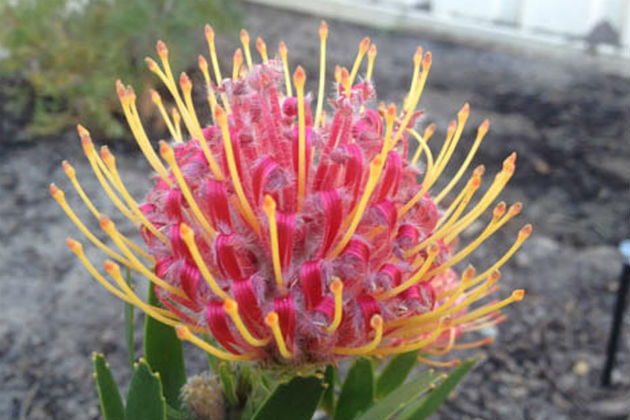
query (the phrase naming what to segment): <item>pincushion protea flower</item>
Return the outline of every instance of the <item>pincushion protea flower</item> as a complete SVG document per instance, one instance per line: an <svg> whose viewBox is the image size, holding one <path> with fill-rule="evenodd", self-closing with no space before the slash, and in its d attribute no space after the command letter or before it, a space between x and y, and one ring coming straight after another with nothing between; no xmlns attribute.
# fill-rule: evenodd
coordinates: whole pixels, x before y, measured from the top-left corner
<svg viewBox="0 0 630 420"><path fill-rule="evenodd" d="M213 121L203 128L194 109L191 79L182 72L178 88L168 61L168 50L161 41L156 45L161 64L148 57L148 67L164 84L176 105L169 115L157 91L152 96L174 142L160 142L158 156L139 119L133 88L116 83L125 117L140 147L156 174L154 186L140 205L130 196L118 172L114 156L104 146L98 154L86 129L78 126L84 151L97 178L114 205L141 230L143 246L122 234L112 221L98 210L82 188L72 166L65 161L62 166L76 190L116 248L101 242L70 208L61 189L51 184L51 193L86 238L109 256L104 268L114 282L109 282L85 256L81 243L69 237L68 245L89 271L108 291L154 318L177 329L178 336L225 360L257 360L280 364L317 363L351 355L384 356L421 349L423 354L444 354L454 349L481 346L489 340L460 343L462 335L502 321L501 308L524 297L521 289L502 300L472 306L498 289L499 269L531 234L531 225L523 227L512 247L496 262L479 274L470 265L460 275L452 268L471 254L479 245L521 211L521 204L498 203L486 228L471 242L456 250L457 237L489 208L514 173L516 155L510 155L480 198L474 201L485 167L477 166L463 186L458 187L490 125L482 121L464 162L441 190L433 189L459 143L470 111L467 104L458 112L436 157L427 144L436 127L430 124L421 136L414 128L421 113L416 110L431 66L431 54L416 50L410 89L402 106L376 104L372 73L377 50L367 37L361 41L352 69L336 67L334 91L328 95L329 111L324 112L327 26L323 22L320 29L321 50L318 92L314 115L311 96L305 93L306 72L298 66L291 78L285 43L280 43L277 59L270 59L262 38L255 43L263 62L253 64L247 31L241 31L242 49L236 50L231 78L223 78L218 64L211 27L206 32L214 78L210 76L206 59L198 57ZM162 306L152 306L137 296L121 276L120 264L148 278ZM367 54L367 68L364 79L357 76ZM459 187L448 207L439 204ZM418 150L410 154L414 141Z"/></svg>

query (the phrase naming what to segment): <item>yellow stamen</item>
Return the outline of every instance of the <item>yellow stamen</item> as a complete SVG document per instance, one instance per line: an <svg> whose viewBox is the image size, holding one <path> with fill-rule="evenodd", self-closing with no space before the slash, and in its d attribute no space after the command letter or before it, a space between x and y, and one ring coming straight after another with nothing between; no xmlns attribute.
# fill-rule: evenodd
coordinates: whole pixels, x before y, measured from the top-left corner
<svg viewBox="0 0 630 420"><path fill-rule="evenodd" d="M432 56L430 52L427 52L423 59L422 68L422 72L418 78L418 81L413 92L410 92L404 111L405 111L405 115L399 127L407 128L407 127L421 97L432 63ZM400 129L399 128L393 141L392 147L394 147L403 134L404 130Z"/></svg>
<svg viewBox="0 0 630 420"><path fill-rule="evenodd" d="M210 109L212 118L214 118L214 113L217 103L215 94L209 74L208 64L205 58L201 55L199 55L198 60L198 64L200 69L202 73L206 84L207 94L207 99Z"/></svg>
<svg viewBox="0 0 630 420"><path fill-rule="evenodd" d="M293 96L292 92L292 88L290 72L288 62L287 53L288 55L288 50L285 43L281 41L279 45L278 51L282 61L284 76L285 76L286 94L289 97Z"/></svg>
<svg viewBox="0 0 630 420"><path fill-rule="evenodd" d="M371 342L365 345L358 347L334 347L333 350L334 353L340 355L364 355L374 351L378 346L382 340L383 332L383 318L378 314L374 314L370 320L370 325L374 332L374 336Z"/></svg>
<svg viewBox="0 0 630 420"><path fill-rule="evenodd" d="M428 255L422 264L421 268L412 275L409 279L397 286L376 296L375 295L376 300L384 300L397 295L403 292L421 281L423 277L432 264L439 251L439 246L433 242L428 249Z"/></svg>
<svg viewBox="0 0 630 420"><path fill-rule="evenodd" d="M235 52L233 56L233 63L232 80L234 81L238 80L241 67L243 63L243 55L242 51L239 47Z"/></svg>
<svg viewBox="0 0 630 420"><path fill-rule="evenodd" d="M129 268L133 268L142 274L155 284L173 294L186 299L185 293L180 288L172 286L159 277L154 274L152 270L148 269L129 249L123 242L120 234L112 221L105 216L101 216L101 227L110 237L127 258L133 265Z"/></svg>
<svg viewBox="0 0 630 420"><path fill-rule="evenodd" d="M219 180L223 180L224 178L221 170L213 156L206 141L200 126L192 99L192 84L189 77L186 73L182 73L180 77L180 86L183 93L187 113L191 122L190 123L194 129L193 133L198 139L205 157L214 176Z"/></svg>
<svg viewBox="0 0 630 420"><path fill-rule="evenodd" d="M269 312L265 318L265 322L271 329L279 351L283 358L287 359L291 359L293 356L291 352L287 348L279 323L279 318L278 314L274 311Z"/></svg>
<svg viewBox="0 0 630 420"><path fill-rule="evenodd" d="M222 299L225 300L229 299L229 295L220 287L210 272L201 255L195 241L194 231L185 223L180 223L180 237L186 244L196 265L210 289L214 293Z"/></svg>
<svg viewBox="0 0 630 420"><path fill-rule="evenodd" d="M368 37L364 37L359 44L359 48L358 53L352 68L349 79L349 84L352 85L357 75L362 61L369 48L370 44L370 40Z"/></svg>
<svg viewBox="0 0 630 420"><path fill-rule="evenodd" d="M518 289L513 291L510 297L495 303L483 306L464 315L455 319L453 322L453 326L456 326L474 319L495 311L512 303L523 299L525 292L523 289Z"/></svg>
<svg viewBox="0 0 630 420"><path fill-rule="evenodd" d="M286 291L282 272L279 249L278 235L276 217L276 203L270 195L265 195L264 199L263 208L267 216L268 220L270 235L270 239L274 272L277 286L282 294Z"/></svg>
<svg viewBox="0 0 630 420"><path fill-rule="evenodd" d="M216 232L200 209L192 193L185 180L177 162L175 156L173 149L164 141L160 141L160 154L169 165L173 174L176 179L177 183L193 214L204 230L212 239L216 236Z"/></svg>
<svg viewBox="0 0 630 420"><path fill-rule="evenodd" d="M131 196L121 179L115 163L115 157L109 150L106 145L101 148L101 156L104 162L113 178L114 183L118 190L125 200L133 213L141 223L163 243L167 243L168 241L166 237L152 224L140 210L136 201Z"/></svg>
<svg viewBox="0 0 630 420"><path fill-rule="evenodd" d="M425 171L423 180L419 194L425 194L424 184L429 180L433 170L434 163L432 154L425 140L414 130L407 130L417 140L418 144L418 148L414 157L420 157L420 150L424 151L427 161L427 165ZM414 165L417 163L417 160L411 164Z"/></svg>
<svg viewBox="0 0 630 420"><path fill-rule="evenodd" d="M332 333L337 330L341 322L343 309L342 307L343 299L343 283L338 277L334 277L330 285L330 290L334 296L334 314L333 319L331 323L326 329L326 333Z"/></svg>
<svg viewBox="0 0 630 420"><path fill-rule="evenodd" d="M460 140L465 125L470 113L470 108L467 102L458 113L458 119L457 128L450 144L444 156L439 157L436 163L437 170L433 176L432 183L434 183L439 177L448 164ZM453 179L458 179L457 176L462 176L458 173Z"/></svg>
<svg viewBox="0 0 630 420"><path fill-rule="evenodd" d="M156 90L151 89L150 93L151 93L152 100L158 109L171 135L176 142L182 142L182 138L177 136L178 134L173 125L164 106L160 96Z"/></svg>
<svg viewBox="0 0 630 420"><path fill-rule="evenodd" d="M456 331L453 327L449 331L449 340L446 346L440 347L435 347L429 350L428 352L433 355L442 355L446 354L451 351L455 343Z"/></svg>
<svg viewBox="0 0 630 420"><path fill-rule="evenodd" d="M427 184L427 186L433 185L439 177L437 174L439 173L445 156L448 152L453 142L454 136L456 136L456 132L462 127L457 125L456 121L451 121L448 127L446 136L445 140L435 161L435 170L431 178Z"/></svg>
<svg viewBox="0 0 630 420"><path fill-rule="evenodd" d="M376 46L373 44L369 47L368 54L368 62L366 74L366 80L371 80L374 66L374 62L377 54L377 50Z"/></svg>
<svg viewBox="0 0 630 420"><path fill-rule="evenodd" d="M263 62L264 63L268 62L267 48L266 44L262 38L258 37L256 41L256 46L257 50L259 53Z"/></svg>
<svg viewBox="0 0 630 420"><path fill-rule="evenodd" d="M248 353L237 355L217 348L191 333L187 326L179 325L175 327L177 336L181 340L188 341L210 354L224 360L231 361L247 361L256 359L257 355L254 353Z"/></svg>
<svg viewBox="0 0 630 420"><path fill-rule="evenodd" d="M116 86L118 94L125 117L137 143L149 163L159 176L169 185L171 185L166 169L155 153L142 124L134 112L135 108L135 102L136 98L132 89L126 89L118 79ZM84 133L89 136L89 133L83 129ZM79 131L82 131L82 127L80 125Z"/></svg>
<svg viewBox="0 0 630 420"><path fill-rule="evenodd" d="M181 124L181 117L176 107L172 107L171 110L172 117L174 126L176 131L179 138L182 138Z"/></svg>
<svg viewBox="0 0 630 420"><path fill-rule="evenodd" d="M245 340L251 345L255 347L261 347L267 345L271 339L269 337L264 339L258 339L251 334L245 325L238 312L238 306L237 302L232 299L226 299L223 304L223 308L230 317L234 323L236 327Z"/></svg>
<svg viewBox="0 0 630 420"><path fill-rule="evenodd" d="M413 59L414 66L412 76L412 80L409 92L409 97L415 91L417 84L420 67L422 61L423 53L423 48L420 46L418 46L415 52Z"/></svg>
<svg viewBox="0 0 630 420"><path fill-rule="evenodd" d="M414 136L418 140L419 146L426 145L435 132L436 126L435 124L431 124L427 126L421 138L418 133L413 130L409 130ZM416 165L423 151L428 154L425 147L418 147L415 152L413 157L411 161L411 165L414 166ZM425 172L425 177L427 176Z"/></svg>
<svg viewBox="0 0 630 420"><path fill-rule="evenodd" d="M205 34L209 49L210 56L215 77L215 81L217 86L221 86L223 81L219 65L214 41L215 37L214 31L210 25L205 25ZM222 102L227 112L231 112L229 101L226 94L222 92L221 96Z"/></svg>
<svg viewBox="0 0 630 420"><path fill-rule="evenodd" d="M245 29L241 29L240 34L240 38L243 49L245 53L246 62L249 69L251 69L253 65L252 60L250 48L250 38L249 34Z"/></svg>
<svg viewBox="0 0 630 420"><path fill-rule="evenodd" d="M442 224L448 220L454 220L450 217L453 211L457 208L468 192L468 186L465 186L460 192L442 215L435 226L434 230L436 230L442 226ZM475 177L481 180L481 178L485 172L485 168L483 165L479 165L473 172L471 179L475 178Z"/></svg>
<svg viewBox="0 0 630 420"><path fill-rule="evenodd" d="M148 315L161 322L167 325L174 326L182 322L175 314L173 314L167 310L150 305L141 300L130 287L121 274L120 267L110 260L105 260L105 270L115 281L125 294L132 304L140 309ZM202 331L206 333L207 329L200 329Z"/></svg>
<svg viewBox="0 0 630 420"><path fill-rule="evenodd" d="M343 237L330 255L330 258L333 258L340 254L348 243L356 230L368 204L370 198L379 178L383 163L381 156L376 156L370 164L368 179L361 199L357 206L351 221Z"/></svg>
<svg viewBox="0 0 630 420"><path fill-rule="evenodd" d="M450 327L450 324L447 322L441 321L438 327L428 336L423 339L406 344L401 345L397 346L381 347L371 352L372 355L380 355L399 354L421 349L425 347L437 339L442 333L446 329Z"/></svg>
<svg viewBox="0 0 630 420"><path fill-rule="evenodd" d="M451 179L449 183L437 196L434 200L436 204L440 202L451 190L456 184L459 180L470 164L475 155L478 148L487 132L489 128L489 121L485 120L479 127L477 132L477 136L464 161L455 176Z"/></svg>
<svg viewBox="0 0 630 420"><path fill-rule="evenodd" d="M460 363L461 365L461 359L456 359L449 361L438 361L430 359L428 359L422 356L418 356L416 359L418 362L431 366L442 368L446 368L458 366ZM437 382L438 378L434 381Z"/></svg>
<svg viewBox="0 0 630 420"><path fill-rule="evenodd" d="M101 250L111 257L125 264L129 264L129 261L117 253L107 246L94 235L82 222L74 212L65 199L65 193L54 184L50 184L50 193L64 211L67 216L88 239Z"/></svg>
<svg viewBox="0 0 630 420"><path fill-rule="evenodd" d="M298 128L299 132L298 143L298 184L297 207L299 213L302 208L303 202L306 192L306 155L305 122L304 86L306 77L305 73L302 67L298 66L294 74L293 79L297 94L298 116Z"/></svg>
<svg viewBox="0 0 630 420"><path fill-rule="evenodd" d="M325 87L326 65L326 44L328 33L328 26L325 21L322 21L319 28L320 46L320 56L319 79L318 95L317 99L316 112L314 122L314 127L321 123L320 119L322 114Z"/></svg>
<svg viewBox="0 0 630 420"><path fill-rule="evenodd" d="M531 224L527 224L520 230L518 236L516 240L512 246L498 261L485 271L477 277L482 279L486 277L491 273L495 271L505 264L520 247L529 237L531 234L533 229ZM474 282L477 278L473 280Z"/></svg>
<svg viewBox="0 0 630 420"><path fill-rule="evenodd" d="M345 67L341 67L340 78L340 82L344 89L344 92L347 98L350 98L352 85L348 71Z"/></svg>
<svg viewBox="0 0 630 420"><path fill-rule="evenodd" d="M256 216L250 204L247 199L239 177L234 154L228 125L227 116L224 110L218 105L215 114L215 119L220 126L224 142L224 146L227 163L234 188L239 200L243 214L245 218L253 229L258 233L260 232L260 226Z"/></svg>

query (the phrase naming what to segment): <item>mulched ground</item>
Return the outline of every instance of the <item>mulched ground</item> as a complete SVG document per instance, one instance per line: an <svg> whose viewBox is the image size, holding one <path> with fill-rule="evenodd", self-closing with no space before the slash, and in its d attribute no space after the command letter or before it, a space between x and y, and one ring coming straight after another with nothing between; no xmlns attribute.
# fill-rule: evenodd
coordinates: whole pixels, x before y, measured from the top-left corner
<svg viewBox="0 0 630 420"><path fill-rule="evenodd" d="M625 418L630 410L630 347L627 317L612 388L602 389L599 382L621 260L615 245L629 234L630 150L629 136L630 81L604 74L590 67L527 56L517 52L504 52L451 44L424 35L377 31L330 20L330 61L350 65L360 38L367 34L380 48L374 77L381 99L398 102L408 87L413 50L419 43L434 53L434 64L422 105L427 111L421 123L437 122L440 136L465 100L471 103L472 113L464 139L470 141L476 124L488 116L493 124L477 160L491 171L513 150L518 152L517 172L503 198L526 203L522 216L478 252L472 261L482 268L509 246L519 226L531 221L536 231L515 259L502 270L505 291L521 286L528 291L525 301L506 310L509 320L497 328L497 341L482 352L486 358L459 388L456 397L442 408L438 418L453 419L482 418L547 419L580 418ZM98 418L97 398L91 384L90 355L93 350L105 352L120 382L125 385L129 376L122 336L122 305L90 281L63 243L71 227L47 193L50 180L69 188L58 163L68 157L81 175L89 171L73 133L29 143L14 143L6 130L0 143L0 268L2 322L0 326L0 418ZM253 35L263 34L271 50L280 38L287 40L292 63L303 63L309 75L317 74L317 18L247 4L246 21ZM148 186L147 165L127 146L117 144L119 164L126 179L134 179L131 192L140 197ZM203 354L190 347L189 373L203 369ZM0 128L11 127L9 114L0 114ZM111 208L101 196L95 200L107 214ZM96 191L96 181L86 177L86 190ZM221 46L226 52L233 40L224 40Z"/></svg>

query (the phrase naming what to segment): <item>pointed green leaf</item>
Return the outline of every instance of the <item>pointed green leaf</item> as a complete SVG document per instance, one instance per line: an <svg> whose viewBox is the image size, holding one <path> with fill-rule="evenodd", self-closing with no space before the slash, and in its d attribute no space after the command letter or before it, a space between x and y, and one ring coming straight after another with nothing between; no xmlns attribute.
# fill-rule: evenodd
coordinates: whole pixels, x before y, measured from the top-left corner
<svg viewBox="0 0 630 420"><path fill-rule="evenodd" d="M324 393L322 397L322 407L326 413L332 416L334 412L335 406L335 385L338 379L338 374L336 369L332 365L328 365L325 371L324 376L324 383L325 389Z"/></svg>
<svg viewBox="0 0 630 420"><path fill-rule="evenodd" d="M376 419L383 420L389 420L395 413L427 391L433 383L437 381L442 375L436 374L432 369L418 374L415 378L401 386L393 392L375 403L365 411L357 418L360 420L372 420Z"/></svg>
<svg viewBox="0 0 630 420"><path fill-rule="evenodd" d="M186 381L185 367L182 344L176 335L174 328L161 323L146 315L145 319L144 342L144 350L146 361L154 372L158 372L161 378L164 395L169 405L177 410L180 406L180 390ZM159 302L155 294L152 284L149 284L148 303L155 306L160 306Z"/></svg>
<svg viewBox="0 0 630 420"><path fill-rule="evenodd" d="M295 377L290 382L279 385L274 391L263 403L253 417L254 420L307 420L311 419L319 404L324 388L320 379L311 376L309 377Z"/></svg>
<svg viewBox="0 0 630 420"><path fill-rule="evenodd" d="M125 336L130 366L134 366L133 365L135 361L134 338L134 306L129 303L124 303ZM136 289L135 288L131 281L131 276L129 267L126 271L126 280L128 284L132 289Z"/></svg>
<svg viewBox="0 0 630 420"><path fill-rule="evenodd" d="M341 389L333 418L336 420L348 420L352 419L359 413L367 408L374 401L374 376L373 367L370 361L363 358L356 360L350 369L343 384Z"/></svg>
<svg viewBox="0 0 630 420"><path fill-rule="evenodd" d="M220 362L218 366L219 376L223 389L225 395L230 404L234 406L238 406L239 400L236 394L234 376L228 364L224 362Z"/></svg>
<svg viewBox="0 0 630 420"><path fill-rule="evenodd" d="M135 365L127 396L127 403L125 411L125 418L129 420L141 419L152 420L166 420L166 402L162 392L162 387L159 373L153 373L145 360L141 359Z"/></svg>
<svg viewBox="0 0 630 420"><path fill-rule="evenodd" d="M93 360L94 376L100 403L102 416L106 420L121 420L125 418L125 414L123 402L116 384L108 364L102 354L93 353Z"/></svg>
<svg viewBox="0 0 630 420"><path fill-rule="evenodd" d="M478 359L470 359L460 365L451 372L441 384L431 391L427 397L415 404L409 405L399 417L404 420L421 420L426 418L435 412L446 399L451 392L464 377L472 368Z"/></svg>
<svg viewBox="0 0 630 420"><path fill-rule="evenodd" d="M402 385L414 366L417 364L416 360L419 353L419 350L409 352L400 354L391 359L391 360L379 375L376 386L376 398L382 398L386 396L401 385Z"/></svg>

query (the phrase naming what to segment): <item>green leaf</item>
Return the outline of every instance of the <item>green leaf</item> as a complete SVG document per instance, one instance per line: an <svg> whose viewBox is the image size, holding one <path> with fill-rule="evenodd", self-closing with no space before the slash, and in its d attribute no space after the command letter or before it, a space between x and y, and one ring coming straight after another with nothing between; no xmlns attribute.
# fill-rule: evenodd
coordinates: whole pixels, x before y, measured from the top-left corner
<svg viewBox="0 0 630 420"><path fill-rule="evenodd" d="M393 358L391 360L379 375L376 386L376 398L380 398L385 397L401 385L402 385L416 363L419 350L409 352L400 354Z"/></svg>
<svg viewBox="0 0 630 420"><path fill-rule="evenodd" d="M123 402L116 384L108 364L102 354L97 353L93 353L93 360L94 376L100 403L102 416L106 420L121 420L125 418L125 411Z"/></svg>
<svg viewBox="0 0 630 420"><path fill-rule="evenodd" d="M140 359L134 366L134 372L132 376L127 396L127 404L125 412L125 418L129 420L143 419L148 420L166 420L166 402L162 392L162 385L160 379L160 374L152 372L150 367L144 359Z"/></svg>
<svg viewBox="0 0 630 420"><path fill-rule="evenodd" d="M472 368L478 359L470 359L460 365L451 372L441 384L432 391L427 397L415 404L408 406L401 415L401 418L405 420L421 420L426 418L435 412L446 399L451 392L464 377Z"/></svg>
<svg viewBox="0 0 630 420"><path fill-rule="evenodd" d="M324 388L320 379L311 376L309 377L296 377L287 383L280 384L274 391L262 404L253 417L254 420L307 420L311 419L319 404Z"/></svg>
<svg viewBox="0 0 630 420"><path fill-rule="evenodd" d="M128 355L130 366L134 366L133 365L135 361L134 338L134 306L129 303L125 303L124 306L125 336L126 342ZM135 288L131 281L131 276L129 267L126 271L126 279L127 283L132 289L136 289Z"/></svg>
<svg viewBox="0 0 630 420"><path fill-rule="evenodd" d="M324 382L325 390L322 399L321 405L325 412L331 416L333 415L335 408L335 385L338 379L338 374L336 369L331 365L327 365L324 375Z"/></svg>
<svg viewBox="0 0 630 420"><path fill-rule="evenodd" d="M169 405L176 409L180 408L180 401L179 397L181 387L186 383L186 377L182 343L177 337L174 328L161 323L146 315L145 319L144 340L144 352L146 360L153 371L159 373L161 378L164 394ZM148 304L156 306L160 306L159 302L155 294L152 284L149 284Z"/></svg>
<svg viewBox="0 0 630 420"><path fill-rule="evenodd" d="M341 389L333 418L336 420L348 420L352 419L359 413L368 407L374 401L374 374L373 367L370 361L364 358L361 358L356 360L348 372L346 379Z"/></svg>
<svg viewBox="0 0 630 420"><path fill-rule="evenodd" d="M375 403L358 417L358 420L375 420L373 419L385 420L389 419L397 412L429 389L433 383L437 381L442 375L436 373L432 370L428 370L419 374L412 380L380 400Z"/></svg>
<svg viewBox="0 0 630 420"><path fill-rule="evenodd" d="M228 364L222 361L218 366L219 376L223 389L224 393L230 404L234 406L238 406L239 400L236 394L234 376Z"/></svg>

